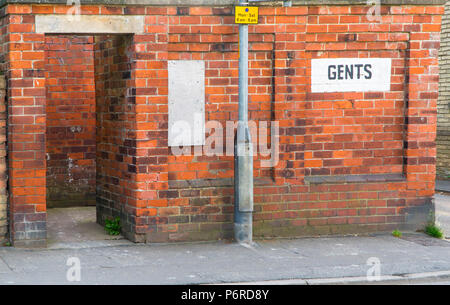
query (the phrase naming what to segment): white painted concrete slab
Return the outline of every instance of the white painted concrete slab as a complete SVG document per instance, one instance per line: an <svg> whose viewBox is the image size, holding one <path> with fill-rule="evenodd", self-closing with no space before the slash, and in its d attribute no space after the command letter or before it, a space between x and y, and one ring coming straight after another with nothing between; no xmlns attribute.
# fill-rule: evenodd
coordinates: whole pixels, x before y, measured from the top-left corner
<svg viewBox="0 0 450 305"><path fill-rule="evenodd" d="M59 34L67 33L98 34L134 34L144 33L144 16L117 16L85 15L36 15L36 33Z"/></svg>
<svg viewBox="0 0 450 305"><path fill-rule="evenodd" d="M391 79L391 58L326 58L324 59L312 59L311 66L311 92L317 93L322 92L359 92L390 91Z"/></svg>
<svg viewBox="0 0 450 305"><path fill-rule="evenodd" d="M168 61L169 93L168 99L169 117L169 131L168 140L169 146L183 146L204 145L205 140L205 61L187 60Z"/></svg>

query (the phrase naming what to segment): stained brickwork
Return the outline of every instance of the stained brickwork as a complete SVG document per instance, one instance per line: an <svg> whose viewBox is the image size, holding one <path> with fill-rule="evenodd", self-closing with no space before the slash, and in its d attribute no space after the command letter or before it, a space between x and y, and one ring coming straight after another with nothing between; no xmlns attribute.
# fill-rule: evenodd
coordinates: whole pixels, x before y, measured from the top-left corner
<svg viewBox="0 0 450 305"><path fill-rule="evenodd" d="M446 12L443 18L441 36L441 47L439 56L440 64L440 75L438 109L437 138L437 178L440 179L450 180L450 2L447 2L446 7Z"/></svg>
<svg viewBox="0 0 450 305"><path fill-rule="evenodd" d="M443 6L383 6L380 21L369 21L366 14L369 7L355 5L323 6L260 7L259 25L250 25L250 118L256 121L274 120L280 123L280 162L272 168L261 168L260 155L255 158L255 201L254 230L256 238L265 237L358 233L421 228L432 209L436 155L436 110L438 94L438 53ZM206 67L206 119L222 122L237 119L238 66L237 33L232 7L110 7L93 5L82 7L82 14L145 15L145 33L133 35L129 43L129 70L121 68L123 60L114 61L109 75L98 90L110 108L101 109L97 93L97 113L104 123L118 129L109 134L100 133L97 142L105 146L97 154L97 174L108 199L109 214L123 211L128 238L139 242L225 239L231 236L233 201L233 156L174 156L167 144L168 98L167 60L202 59ZM10 5L2 10L7 23L8 50L7 73L9 80L11 197L11 210L13 214L13 239L17 245L42 242L45 237L46 184L45 137L46 79L39 73L45 64L44 34L35 34L34 14L64 14L68 7L56 5ZM393 59L391 91L368 93L310 93L311 59L331 57L380 57ZM122 57L112 51L105 51L103 60Z"/></svg>
<svg viewBox="0 0 450 305"><path fill-rule="evenodd" d="M136 208L133 201L135 193L134 176L136 170L134 165L136 157L135 140L132 136L135 128L135 115L134 84L131 73L132 49L132 36L97 36L95 40L96 99L97 103L96 109L97 117L97 203L97 221L104 225L105 220L120 216L123 234L128 236L133 234L136 214Z"/></svg>
<svg viewBox="0 0 450 305"><path fill-rule="evenodd" d="M7 117L5 96L6 92L6 84L4 75L0 75L0 246L7 239L8 225L7 198L7 175L6 144L6 119Z"/></svg>
<svg viewBox="0 0 450 305"><path fill-rule="evenodd" d="M96 124L93 40L93 36L55 35L46 37L46 62L45 71L47 95L46 106L47 123L46 134L47 174L47 207L59 207L95 205L96 183L95 169L96 149Z"/></svg>

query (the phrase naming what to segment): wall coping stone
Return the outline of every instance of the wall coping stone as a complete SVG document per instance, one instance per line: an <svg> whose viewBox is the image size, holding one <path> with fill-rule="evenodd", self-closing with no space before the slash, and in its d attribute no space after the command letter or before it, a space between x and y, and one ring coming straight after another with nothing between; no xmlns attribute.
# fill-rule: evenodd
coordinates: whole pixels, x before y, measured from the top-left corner
<svg viewBox="0 0 450 305"><path fill-rule="evenodd" d="M220 6L233 6L237 4L239 0L80 0L81 5L91 5L95 4L106 5L114 5L135 6L139 5L148 6ZM367 5L367 0L292 0L292 4L297 6L314 5ZM382 5L444 5L448 0L380 0ZM10 4L67 4L67 0L0 0L0 7ZM284 1L272 1L259 3L250 1L250 4L255 6L270 5L281 5Z"/></svg>

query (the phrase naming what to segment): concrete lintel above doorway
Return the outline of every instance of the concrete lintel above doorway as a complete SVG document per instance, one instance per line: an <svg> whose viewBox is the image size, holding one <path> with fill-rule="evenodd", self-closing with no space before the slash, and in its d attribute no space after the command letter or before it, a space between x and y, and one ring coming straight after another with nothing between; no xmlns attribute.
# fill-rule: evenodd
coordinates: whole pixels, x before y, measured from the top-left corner
<svg viewBox="0 0 450 305"><path fill-rule="evenodd" d="M109 16L87 15L36 15L36 33L59 34L65 33L98 34L139 34L144 32L144 16Z"/></svg>

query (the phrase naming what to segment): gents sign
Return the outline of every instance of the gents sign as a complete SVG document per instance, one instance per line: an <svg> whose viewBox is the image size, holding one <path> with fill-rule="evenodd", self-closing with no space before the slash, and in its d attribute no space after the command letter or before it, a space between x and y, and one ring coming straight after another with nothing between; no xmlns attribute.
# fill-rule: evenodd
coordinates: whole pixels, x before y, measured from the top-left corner
<svg viewBox="0 0 450 305"><path fill-rule="evenodd" d="M311 65L311 92L356 92L379 91L389 91L391 80L391 59L387 58L335 58L331 59L313 59Z"/></svg>

